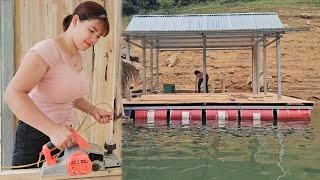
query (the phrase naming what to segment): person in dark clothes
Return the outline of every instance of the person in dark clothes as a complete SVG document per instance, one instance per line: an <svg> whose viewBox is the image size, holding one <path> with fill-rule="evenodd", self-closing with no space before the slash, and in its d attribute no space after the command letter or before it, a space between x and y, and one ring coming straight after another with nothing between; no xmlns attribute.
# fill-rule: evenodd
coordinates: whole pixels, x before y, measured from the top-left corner
<svg viewBox="0 0 320 180"><path fill-rule="evenodd" d="M195 76L196 74L195 88L195 92L199 93L204 92L204 90L201 86L202 86L203 82L203 75L204 73L200 71L196 70L194 72ZM206 90L205 92L208 92L208 83L209 77L207 73L206 75L206 83L205 88L206 86Z"/></svg>

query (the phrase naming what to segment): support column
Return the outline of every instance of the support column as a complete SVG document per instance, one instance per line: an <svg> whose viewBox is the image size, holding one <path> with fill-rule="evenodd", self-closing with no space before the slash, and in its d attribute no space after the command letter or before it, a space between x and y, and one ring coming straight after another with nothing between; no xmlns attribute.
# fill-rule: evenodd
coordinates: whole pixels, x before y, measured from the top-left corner
<svg viewBox="0 0 320 180"><path fill-rule="evenodd" d="M206 76L207 72L206 71L206 44L207 38L206 40L206 35L203 35L203 86L202 84L205 93L208 93L206 87L207 81Z"/></svg>
<svg viewBox="0 0 320 180"><path fill-rule="evenodd" d="M146 44L145 40L142 41L143 47L143 56L142 54L143 58L142 56L143 60L143 85L142 90L143 88L143 94L146 94Z"/></svg>
<svg viewBox="0 0 320 180"><path fill-rule="evenodd" d="M266 42L266 38L264 35L263 40L263 74L264 90L264 94L266 95L268 90L267 87L267 83L268 85L267 80L268 75L267 66L267 57Z"/></svg>
<svg viewBox="0 0 320 180"><path fill-rule="evenodd" d="M254 75L255 69L255 62L254 64L255 60L254 62L255 56L255 47L256 46L252 45L252 67L251 65L252 69L251 74L251 79L252 93L256 92L255 91L255 73Z"/></svg>
<svg viewBox="0 0 320 180"><path fill-rule="evenodd" d="M153 45L154 44L150 43L150 58L149 56L150 64L150 91L152 92L154 88L153 81Z"/></svg>
<svg viewBox="0 0 320 180"><path fill-rule="evenodd" d="M281 100L282 99L281 84L281 55L280 38L280 34L277 34L276 47L276 54L277 70L277 88L278 100Z"/></svg>
<svg viewBox="0 0 320 180"><path fill-rule="evenodd" d="M155 58L156 63L156 85L158 91L159 89L159 58L158 60L159 56L159 49L157 46L155 51L156 55L156 58L155 56L156 59Z"/></svg>
<svg viewBox="0 0 320 180"><path fill-rule="evenodd" d="M259 94L260 90L260 80L259 65L259 58L260 60L259 53L259 42L257 42L255 46L256 55L255 58L255 82L256 86L255 91L256 94Z"/></svg>
<svg viewBox="0 0 320 180"><path fill-rule="evenodd" d="M127 35L126 40L126 61L128 61L129 63L130 59L130 45L129 38ZM130 87L130 81L128 81L126 86L125 89L125 94L126 98L128 101L131 100L131 95L132 97L130 90L131 92Z"/></svg>
<svg viewBox="0 0 320 180"><path fill-rule="evenodd" d="M126 37L126 60L129 61L130 61L130 46L129 37Z"/></svg>

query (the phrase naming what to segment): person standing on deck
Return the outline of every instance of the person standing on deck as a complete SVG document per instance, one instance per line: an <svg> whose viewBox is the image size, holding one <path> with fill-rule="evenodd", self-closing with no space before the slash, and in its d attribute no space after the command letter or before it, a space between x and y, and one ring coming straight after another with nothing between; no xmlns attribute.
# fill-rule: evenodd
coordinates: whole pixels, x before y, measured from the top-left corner
<svg viewBox="0 0 320 180"><path fill-rule="evenodd" d="M195 76L196 74L195 87L195 92L198 93L204 92L208 92L208 83L209 77L207 73L206 75L206 86L205 84L206 91L204 91L203 86L203 77L204 73L200 71L196 70L194 72Z"/></svg>
<svg viewBox="0 0 320 180"><path fill-rule="evenodd" d="M89 83L83 70L84 56L80 51L85 51L94 46L101 37L105 37L109 32L109 24L106 11L104 7L97 3L92 1L87 1L78 5L75 9L72 15L66 16L63 22L63 27L64 33L58 37L41 41L36 44L30 49L21 62L21 65L6 89L3 96L5 101L13 112L20 120L17 127L13 155L12 166L28 164L37 162L43 145L50 141L60 150L76 145L76 141L70 129L75 119L72 113L74 107L93 116L97 122L104 124L112 120L112 113L103 110L93 105L84 98L89 92Z"/></svg>

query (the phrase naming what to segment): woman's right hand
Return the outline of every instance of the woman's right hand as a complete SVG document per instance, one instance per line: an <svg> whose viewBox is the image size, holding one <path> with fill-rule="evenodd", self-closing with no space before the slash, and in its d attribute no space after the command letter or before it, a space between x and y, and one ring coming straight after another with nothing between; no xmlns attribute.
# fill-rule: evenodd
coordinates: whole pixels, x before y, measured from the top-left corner
<svg viewBox="0 0 320 180"><path fill-rule="evenodd" d="M63 125L56 125L58 126L54 127L53 131L49 136L49 137L51 141L58 149L63 150L68 147L72 147L76 145L77 143L77 142L72 132L71 131L69 126Z"/></svg>

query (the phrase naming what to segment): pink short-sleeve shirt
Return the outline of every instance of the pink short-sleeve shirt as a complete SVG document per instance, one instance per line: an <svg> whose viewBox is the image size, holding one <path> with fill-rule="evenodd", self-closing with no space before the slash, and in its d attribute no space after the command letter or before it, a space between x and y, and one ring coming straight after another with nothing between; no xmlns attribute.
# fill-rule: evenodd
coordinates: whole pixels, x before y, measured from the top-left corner
<svg viewBox="0 0 320 180"><path fill-rule="evenodd" d="M48 68L46 72L35 87L30 91L29 96L43 113L56 123L70 125L74 122L75 118L73 112L73 108L74 100L88 95L89 87L89 82L83 69L79 73L69 65L62 52L54 39L48 39L39 42L33 46L30 50L40 55L44 61L48 66ZM84 55L79 56L81 64L83 65L84 59Z"/></svg>

